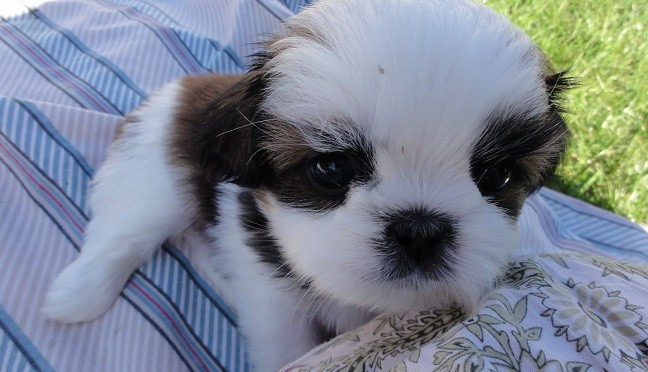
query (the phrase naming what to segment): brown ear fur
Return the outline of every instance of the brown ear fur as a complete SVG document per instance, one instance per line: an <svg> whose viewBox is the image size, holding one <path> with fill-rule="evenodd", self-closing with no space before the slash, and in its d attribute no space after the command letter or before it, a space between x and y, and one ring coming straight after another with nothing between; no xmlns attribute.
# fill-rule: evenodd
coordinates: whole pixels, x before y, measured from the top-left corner
<svg viewBox="0 0 648 372"><path fill-rule="evenodd" d="M264 86L261 75L253 70L245 76L223 75L208 75L183 78L182 85L181 103L177 112L175 132L171 140L171 152L182 168L188 170L189 178L186 184L197 195L203 217L213 219L215 211L214 206L215 198L214 185L219 182L232 182L247 187L256 187L264 177L264 163L258 144L263 133L254 122L260 120L258 113Z"/></svg>

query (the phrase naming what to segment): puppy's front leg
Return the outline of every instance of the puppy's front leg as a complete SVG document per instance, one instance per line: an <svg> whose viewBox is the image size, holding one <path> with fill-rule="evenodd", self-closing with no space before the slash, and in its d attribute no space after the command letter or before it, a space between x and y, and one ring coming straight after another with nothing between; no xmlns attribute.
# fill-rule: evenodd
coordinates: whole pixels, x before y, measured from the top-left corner
<svg viewBox="0 0 648 372"><path fill-rule="evenodd" d="M246 338L248 354L255 371L276 371L288 363L300 357L316 346L320 341L316 331L317 321L312 319L312 314L304 314L304 307L309 307L307 301L296 297L282 289L273 288L266 292L257 291L254 297L238 304L237 308L239 312L240 328Z"/></svg>
<svg viewBox="0 0 648 372"><path fill-rule="evenodd" d="M93 216L87 227L85 239L80 256L60 274L47 294L43 311L48 317L65 322L77 322L90 320L99 316L107 310L122 290L130 275L149 258L166 238L179 233L192 222L194 203L181 186L182 170L172 165L169 158L168 142L177 106L180 83L172 83L155 95L127 119L122 132L112 146L106 161L95 175L91 191L90 202Z"/></svg>

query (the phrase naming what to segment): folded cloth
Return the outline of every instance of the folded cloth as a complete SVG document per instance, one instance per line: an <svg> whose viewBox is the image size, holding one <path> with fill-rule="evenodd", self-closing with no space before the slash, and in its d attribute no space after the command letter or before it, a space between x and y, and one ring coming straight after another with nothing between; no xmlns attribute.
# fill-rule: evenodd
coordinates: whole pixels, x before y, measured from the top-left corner
<svg viewBox="0 0 648 372"><path fill-rule="evenodd" d="M458 309L446 309L382 316L315 349L301 359L285 367L286 371L319 370L349 370L361 365L364 370L427 371L489 370L506 371L575 371L598 370L621 371L644 370L648 368L648 310L645 306L648 298L648 265L636 265L597 256L564 253L520 256L510 261L506 271L494 290L488 294L475 314L466 314Z"/></svg>
<svg viewBox="0 0 648 372"><path fill-rule="evenodd" d="M0 8L0 132L0 308L0 370L116 370L120 371L165 370L247 370L243 341L238 333L235 310L229 308L189 263L182 249L167 242L151 261L135 273L114 306L102 318L82 325L61 325L44 319L39 311L46 289L59 272L77 256L89 214L86 197L91 176L103 159L118 122L158 87L183 75L213 72L244 73L261 35L275 30L283 20L309 1L299 0L195 0L182 2L142 0L55 1L28 9L18 0L4 0ZM511 366L544 365L555 367L556 351L564 349L567 356L586 349L598 359L630 365L641 362L628 342L638 347L642 334L648 298L642 291L628 292L641 284L643 268L604 259L613 258L641 264L648 262L648 235L639 225L547 189L528 200L520 219L520 254L536 253L535 257L517 258L511 262L509 273L474 318L448 310L394 317L381 317L359 330L336 339L293 366L325 366L344 370L343 356L364 349L362 362L373 359L375 366L415 369L418 360L447 366L458 363ZM407 352L390 352L388 359L371 345L392 341L390 334L404 335L420 323L425 330L430 320L448 332L433 331L435 338L409 344ZM612 335L594 327L598 318L620 330ZM597 299L611 310L595 310L593 299ZM540 343L549 339L556 348L547 349ZM577 329L564 322L576 318ZM525 277L537 271L537 280ZM1 12L11 8L12 17ZM481 350L479 355L463 350Z"/></svg>

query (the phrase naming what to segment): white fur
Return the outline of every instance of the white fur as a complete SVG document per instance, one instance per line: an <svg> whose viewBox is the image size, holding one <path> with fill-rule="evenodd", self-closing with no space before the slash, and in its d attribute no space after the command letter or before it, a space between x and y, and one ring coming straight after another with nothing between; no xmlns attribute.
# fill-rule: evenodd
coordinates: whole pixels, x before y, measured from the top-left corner
<svg viewBox="0 0 648 372"><path fill-rule="evenodd" d="M259 370L275 370L317 344L313 321L342 333L366 321L377 311L401 312L409 309L462 304L469 312L492 283L514 242L515 224L498 208L483 198L470 175L470 155L489 115L495 110L531 116L547 110L547 97L544 88L544 58L530 40L507 20L481 5L463 1L441 0L322 0L287 22L286 33L268 48L277 56L270 61L271 82L262 109L296 127L318 151L338 150L361 133L374 147L376 180L368 184L352 188L343 206L321 214L285 206L270 193L260 206L294 273L313 280L307 292L290 280L274 279L272 267L260 262L258 255L246 244L247 236L241 225L238 195L245 190L232 184L219 184L218 223L207 230L216 246L206 269L227 300L236 308L252 364ZM180 86L172 83L135 114L142 121L127 125L125 134L115 143L105 164L97 174L90 200L94 213L80 257L55 280L44 309L50 317L67 322L86 321L101 315L112 303L132 272L145 261L165 238L180 233L192 222L195 202L179 185L183 170L173 167L166 145ZM413 278L387 282L381 275L381 259L370 243L385 227L376 217L390 210L419 206L450 215L457 221L457 248L450 262L454 273L437 281ZM323 41L289 33L298 26L317 31ZM332 143L320 141L322 131L336 139Z"/></svg>
<svg viewBox="0 0 648 372"><path fill-rule="evenodd" d="M306 12L288 21L288 29L301 26L322 31L325 43L306 37L288 36L280 39L269 47L281 53L270 62L273 81L263 107L275 116L298 127L313 147L321 151L336 151L355 139L354 134L361 133L374 147L378 182L353 189L346 203L333 213L321 215L281 207L277 202L265 210L296 271L314 278L314 285L320 292L344 302L380 311L404 311L414 306L448 305L457 301L470 310L490 284L512 247L515 227L500 210L484 200L470 176L470 154L489 116L495 110L531 116L547 110L547 98L543 83L545 68L543 56L530 39L500 15L481 5L462 1L375 0L370 2L335 0L320 2ZM375 217L383 210L421 206L457 217L461 240L453 262L456 273L439 283L412 289L403 289L395 283L369 283L365 278L378 276L380 262L369 242L385 228ZM333 144L319 140L320 131L337 138Z"/></svg>
<svg viewBox="0 0 648 372"><path fill-rule="evenodd" d="M259 257L248 248L243 240L246 235L242 229L239 220L240 212L237 198L242 189L232 184L224 184L220 188L219 214L224 217L222 222L212 228L209 232L219 250L212 260L214 270L229 278L226 287L230 289L225 295L237 310L241 330L244 335L249 335L247 348L253 364L258 367L263 365L263 370L276 370L288 361L295 359L317 345L317 340L312 328L316 311L322 307L322 300L314 298L301 290L293 281L272 279L274 269L259 263ZM352 306L338 306L329 304L323 307L330 308L334 321L326 323L343 332L350 330L369 320L372 314L356 309ZM347 317L335 317L335 313L349 312L354 315Z"/></svg>
<svg viewBox="0 0 648 372"><path fill-rule="evenodd" d="M124 127L124 134L113 143L107 159L94 177L89 200L92 211L92 218L87 227L84 244L79 257L59 275L48 292L43 310L48 317L66 322L77 322L91 320L103 314L112 304L133 272L149 259L167 237L178 234L192 222L193 203L184 199L177 189L183 174L172 167L167 149L170 121L173 115L178 97L179 83L171 83L155 95L132 116L142 119Z"/></svg>

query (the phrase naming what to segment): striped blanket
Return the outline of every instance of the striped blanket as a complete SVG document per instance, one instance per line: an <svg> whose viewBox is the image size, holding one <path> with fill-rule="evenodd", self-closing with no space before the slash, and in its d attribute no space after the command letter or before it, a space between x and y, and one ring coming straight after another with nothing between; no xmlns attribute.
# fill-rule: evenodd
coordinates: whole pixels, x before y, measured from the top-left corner
<svg viewBox="0 0 648 372"><path fill-rule="evenodd" d="M308 0L196 0L180 2L169 0L64 0L35 5L23 0L2 0L0 10L0 252L0 370L118 371L247 370L243 340L237 330L236 315L191 265L183 248L168 242L152 260L134 274L112 309L104 317L84 325L61 325L44 319L39 310L46 290L58 273L77 256L89 214L86 196L93 170L102 162L118 121L160 86L183 75L212 72L243 73L261 35L275 30L281 20L296 12ZM548 327L543 336L556 334L553 349L577 359L574 363L605 364L648 367L645 355L648 272L642 264L648 263L648 235L643 228L624 219L545 188L526 203L520 222L519 255L533 254L512 259L507 275L476 318L452 310L378 318L364 328L337 338L290 365L287 369L349 369L361 364L368 368L391 368L413 370L480 362L480 366L506 365L510 368L549 365L558 359L560 368L569 366L561 357L542 350L539 331ZM610 302L606 309L621 309L608 315L627 321L621 334L598 334L594 324L584 333L561 323L565 318L554 316L574 302L556 300L563 293L606 299L623 296L624 306ZM516 323L510 334L524 330L526 339L502 351L506 343L484 329ZM478 343L483 343L458 357L443 348L451 337ZM433 324L435 339L406 336L413 324L430 328ZM530 313L543 306L544 315L522 318L521 297ZM541 271L531 285L514 273ZM578 268L578 278L572 277L561 268ZM544 319L550 321L534 327L524 324ZM604 278L604 284L591 286L595 278ZM403 337L414 342L403 348ZM589 349L586 360L576 358ZM634 263L629 266L613 259Z"/></svg>

